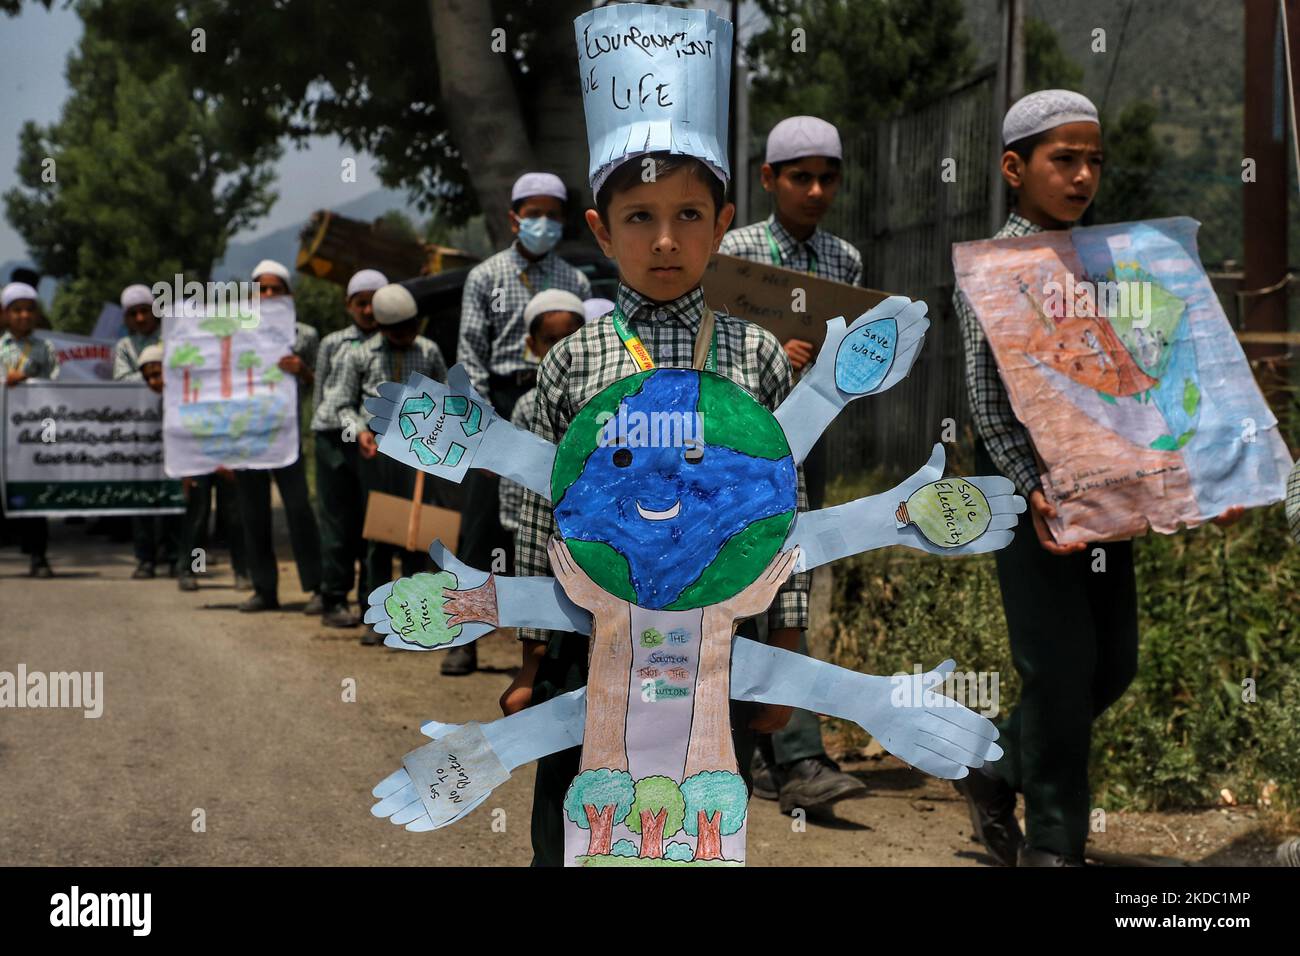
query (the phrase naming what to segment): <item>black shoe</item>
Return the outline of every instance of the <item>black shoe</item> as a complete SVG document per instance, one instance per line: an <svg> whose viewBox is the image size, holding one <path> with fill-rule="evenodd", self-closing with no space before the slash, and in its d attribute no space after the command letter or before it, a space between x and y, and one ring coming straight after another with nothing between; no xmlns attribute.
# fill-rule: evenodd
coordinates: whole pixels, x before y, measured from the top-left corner
<svg viewBox="0 0 1300 956"><path fill-rule="evenodd" d="M837 764L824 754L815 757L803 758L781 768L781 781L779 795L780 810L784 814L789 814L799 808L809 811L819 810L844 799L861 798L867 796L867 788L862 782L840 770Z"/></svg>
<svg viewBox="0 0 1300 956"><path fill-rule="evenodd" d="M1017 865L1021 867L1083 867L1085 864L1082 858L1064 855L1023 845L1019 851Z"/></svg>
<svg viewBox="0 0 1300 956"><path fill-rule="evenodd" d="M155 566L153 562L140 561L132 575L132 580L153 579L156 575Z"/></svg>
<svg viewBox="0 0 1300 956"><path fill-rule="evenodd" d="M45 558L33 558L30 565L29 576L37 578L48 579L54 576L52 571Z"/></svg>
<svg viewBox="0 0 1300 956"><path fill-rule="evenodd" d="M247 575L236 573L234 577L234 589L238 591L248 591L254 589L251 580Z"/></svg>
<svg viewBox="0 0 1300 956"><path fill-rule="evenodd" d="M1024 838L1019 823L1015 816L1016 793L1012 786L976 767L964 778L953 781L954 786L967 802L974 838L981 843L1000 865L1011 867L1018 865L1018 856L1023 860Z"/></svg>
<svg viewBox="0 0 1300 956"><path fill-rule="evenodd" d="M336 628L352 628L357 626L360 622L346 604L337 604L327 609L322 613L321 621L324 626Z"/></svg>
<svg viewBox="0 0 1300 956"><path fill-rule="evenodd" d="M447 654L440 668L440 674L450 676L465 676L477 670L477 654L475 645L471 643L452 648Z"/></svg>
<svg viewBox="0 0 1300 956"><path fill-rule="evenodd" d="M779 786L775 770L766 760L761 749L756 746L751 763L751 772L754 796L766 800L778 800Z"/></svg>
<svg viewBox="0 0 1300 956"><path fill-rule="evenodd" d="M173 561L168 563L167 568L167 576L170 578L176 578L178 575L178 566L177 562Z"/></svg>
<svg viewBox="0 0 1300 956"><path fill-rule="evenodd" d="M383 644L383 637L371 628L366 631L360 638L360 643L364 646L374 646Z"/></svg>
<svg viewBox="0 0 1300 956"><path fill-rule="evenodd" d="M249 613L280 609L277 598L267 598L256 592L237 607L239 611Z"/></svg>
<svg viewBox="0 0 1300 956"><path fill-rule="evenodd" d="M315 592L303 608L302 613L306 615L320 615L325 611L325 606L322 598L319 592Z"/></svg>
<svg viewBox="0 0 1300 956"><path fill-rule="evenodd" d="M181 575L178 579L178 588L182 591L196 591L200 589L196 578L191 574Z"/></svg>

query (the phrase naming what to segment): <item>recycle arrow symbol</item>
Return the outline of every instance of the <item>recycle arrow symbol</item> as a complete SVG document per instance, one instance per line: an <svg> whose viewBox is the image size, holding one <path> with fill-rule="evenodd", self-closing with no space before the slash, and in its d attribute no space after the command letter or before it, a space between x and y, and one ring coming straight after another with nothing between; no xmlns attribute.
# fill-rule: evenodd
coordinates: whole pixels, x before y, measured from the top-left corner
<svg viewBox="0 0 1300 956"><path fill-rule="evenodd" d="M411 417L417 414L427 419L435 404L433 398L426 393L422 393L418 398L413 396L406 399L403 403L399 415L399 426L404 438L411 438L416 434L417 428Z"/></svg>
<svg viewBox="0 0 1300 956"><path fill-rule="evenodd" d="M411 397L404 400L398 417L400 429L404 438L411 439L409 449L423 465L436 465L441 463L446 467L457 467L467 449L463 444L452 441L446 451L445 459L437 455L432 448L431 436L417 437L418 429L412 418L417 415L427 419L436 403L426 392L419 397ZM460 427L466 436L472 436L481 431L482 408L464 396L448 395L443 398L443 414L465 418Z"/></svg>

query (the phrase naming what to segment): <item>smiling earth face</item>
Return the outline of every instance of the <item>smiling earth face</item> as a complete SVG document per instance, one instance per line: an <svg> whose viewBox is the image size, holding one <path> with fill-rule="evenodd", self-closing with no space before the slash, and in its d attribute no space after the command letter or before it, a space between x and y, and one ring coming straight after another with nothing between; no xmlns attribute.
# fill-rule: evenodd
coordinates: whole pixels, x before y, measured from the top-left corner
<svg viewBox="0 0 1300 956"><path fill-rule="evenodd" d="M552 498L557 526L578 565L603 589L645 608L679 610L710 606L733 596L755 580L779 550L793 522L797 503L797 475L788 444L777 420L744 389L720 375L683 369L655 369L620 380L596 395L574 419L558 447L552 477Z"/></svg>

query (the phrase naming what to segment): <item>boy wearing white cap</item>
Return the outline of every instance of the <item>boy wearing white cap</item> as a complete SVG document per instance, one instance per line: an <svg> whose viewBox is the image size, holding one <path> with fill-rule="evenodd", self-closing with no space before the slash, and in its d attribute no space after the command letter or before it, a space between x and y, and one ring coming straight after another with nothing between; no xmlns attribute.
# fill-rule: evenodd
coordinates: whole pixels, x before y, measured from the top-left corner
<svg viewBox="0 0 1300 956"><path fill-rule="evenodd" d="M114 347L112 379L120 381L142 381L139 371L139 356L142 350L159 341L159 319L153 310L153 295L150 287L142 284L132 284L125 288L119 296L128 335L118 340Z"/></svg>
<svg viewBox="0 0 1300 956"><path fill-rule="evenodd" d="M539 367L532 431L551 442L560 442L581 405L604 388L647 367L693 368L697 335L708 323L700 284L710 259L735 214L734 206L725 202L727 111L732 25L711 12L672 9L674 27L696 56L662 59L676 75L673 90L691 89L690 97L673 97L663 75L634 109L608 108L612 90L633 88L645 69L637 59L584 52L584 28L609 36L652 35L664 17L664 8L642 4L618 4L585 13L575 21L590 153L589 176L597 208L587 210L586 221L605 253L618 261L620 281L614 314L589 323L551 349ZM775 409L791 388L791 365L773 335L744 320L715 312L712 335L698 344L709 368L743 386L769 409ZM579 751L573 748L538 760L532 822L534 865L561 865L564 853L563 796L579 769ZM580 635L521 628L520 638L548 642L531 688L511 687L534 706L583 685L587 670L587 641ZM556 528L550 503L525 490L516 539L519 575L549 575L547 545ZM768 612L768 643L792 650L807 619L807 574L797 574L782 588ZM732 728L739 768L747 784L754 732L775 732L789 719L789 708L764 706L732 709ZM807 507L801 476L798 495L800 510ZM752 619L741 624L740 632L754 635ZM599 70L596 86L587 80Z"/></svg>
<svg viewBox="0 0 1300 956"><path fill-rule="evenodd" d="M1137 671L1138 624L1132 541L1057 545L1045 520L1057 514L1043 492L1033 438L1015 416L989 344L969 303L959 289L953 294L966 354L967 389L976 437L976 467L1008 476L1028 502L1033 529L1018 530L1011 545L995 554L1013 661L1023 683L1019 704L999 726L1005 757L954 783L966 798L975 835L1001 864L1011 866L1082 866L1091 812L1088 771L1092 722L1122 695ZM1081 218L1099 190L1103 157L1101 128L1095 106L1085 96L1065 89L1034 92L1013 104L1003 119L1001 173L1016 195L1014 209L995 238L1019 237L1048 230L1068 229ZM1023 835L1015 816L1017 791L1024 794L1026 827ZM1093 572L1094 552L1105 549L1105 573ZM1220 525L1236 520L1241 510L1234 508L1214 520Z"/></svg>
<svg viewBox="0 0 1300 956"><path fill-rule="evenodd" d="M763 189L772 196L774 209L766 220L727 232L720 245L720 253L791 269L851 285L861 285L863 272L861 254L852 244L818 227L840 188L843 151L837 127L815 116L791 116L777 123L769 133L761 174ZM857 778L844 774L825 752L818 717L797 709L788 725L775 735L760 737L753 768L755 794L766 799L779 799L783 813L797 808L816 810L847 798L864 796L867 790ZM816 443L804 462L809 506L815 509L823 505L826 474L825 437ZM796 374L814 359L813 344L799 338L782 343ZM799 651L807 655L806 643L801 643Z"/></svg>
<svg viewBox="0 0 1300 956"><path fill-rule="evenodd" d="M558 176L547 172L531 172L521 175L512 187L510 221L516 239L510 246L471 269L463 289L461 317L456 359L465 367L477 392L490 401L500 415L509 419L520 396L536 384L536 365L527 361L524 354L526 329L523 313L530 299L541 291L554 289L572 292L582 299L590 297L590 284L585 275L552 251L562 235L568 191ZM498 478L475 469L463 481L462 523L457 557L469 565L507 572L512 568L513 542L499 524ZM442 661L441 673L455 675L469 674L477 667L475 642L449 650ZM508 558L504 569L493 559L499 552Z"/></svg>
<svg viewBox="0 0 1300 956"><path fill-rule="evenodd" d="M321 561L319 532L310 499L304 459L300 453L292 464L276 469L242 469L235 472L240 505L240 518L244 529L245 549L254 592L238 609L243 612L259 612L278 608L278 567L273 544L270 481L274 478L282 500L301 587L310 596L302 612L319 615L324 610L320 590ZM314 366L320 338L318 331L298 320L295 324L295 340L290 353L278 359L278 369L297 377L300 399L314 383ZM252 272L261 299L291 295L288 269L277 261L268 259L260 262Z"/></svg>
<svg viewBox="0 0 1300 956"><path fill-rule="evenodd" d="M315 448L317 493L322 562L321 593L323 606L322 624L332 627L355 627L360 619L348 609L348 595L356 583L361 605L369 591L363 574L357 582L357 564L364 561L365 547L362 535L365 497L361 484L355 431L344 432L339 413L345 356L356 349L377 331L371 302L377 290L388 284L387 278L375 269L362 269L351 277L346 288L346 307L352 322L346 327L323 337L317 354L314 411L311 423Z"/></svg>
<svg viewBox="0 0 1300 956"><path fill-rule="evenodd" d="M0 359L5 375L5 387L12 388L29 379L56 379L60 370L56 351L47 341L31 336L39 317L39 302L35 288L23 282L11 282L0 291L0 310L3 314L6 331L0 335ZM22 551L30 556L30 576L42 578L53 577L46 558L48 531L47 518L13 518L11 526L18 536Z"/></svg>
<svg viewBox="0 0 1300 956"><path fill-rule="evenodd" d="M363 491L379 491L409 499L413 497L415 472L390 457L379 455L376 436L368 427L372 414L363 406L366 398L377 397L379 385L387 381L404 383L413 372L445 383L448 369L436 343L422 335L418 305L409 290L401 284L387 284L373 293L371 306L378 333L342 353L339 385L326 403L329 416L337 416L342 428L356 434ZM410 576L423 570L428 555L419 551L408 551L386 543L371 541L367 543L363 581L367 592L391 581L393 556L400 555L402 575ZM439 496L436 480L425 482L424 502L437 503ZM369 627L360 640L364 645L378 645L382 640Z"/></svg>

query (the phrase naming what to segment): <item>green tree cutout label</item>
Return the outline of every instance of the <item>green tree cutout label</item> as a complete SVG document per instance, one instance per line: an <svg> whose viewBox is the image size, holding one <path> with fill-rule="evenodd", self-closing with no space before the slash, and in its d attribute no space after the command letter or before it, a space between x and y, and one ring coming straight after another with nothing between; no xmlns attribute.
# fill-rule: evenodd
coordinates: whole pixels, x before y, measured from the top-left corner
<svg viewBox="0 0 1300 956"><path fill-rule="evenodd" d="M912 524L933 544L947 549L967 544L979 538L988 528L991 522L991 508L987 498L975 485L959 478L934 481L919 488L904 502L900 503L896 512L896 518L900 525Z"/></svg>
<svg viewBox="0 0 1300 956"><path fill-rule="evenodd" d="M428 648L443 646L452 642L460 635L462 622L473 619L465 617L466 605L476 603L471 596L484 589L494 587L491 578L481 588L459 594L456 591L458 580L456 575L448 570L434 574L422 573L395 582L391 593L385 601L385 608L390 617L394 630L405 642Z"/></svg>

